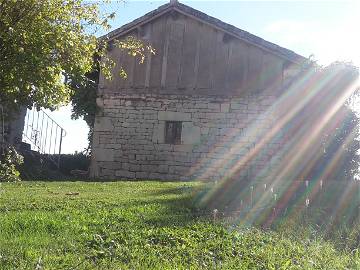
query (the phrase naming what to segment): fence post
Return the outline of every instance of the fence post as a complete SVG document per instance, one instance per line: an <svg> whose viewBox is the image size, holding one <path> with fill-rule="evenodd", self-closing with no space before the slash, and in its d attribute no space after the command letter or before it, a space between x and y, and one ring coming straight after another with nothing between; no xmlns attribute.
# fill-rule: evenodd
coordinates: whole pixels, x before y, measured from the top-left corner
<svg viewBox="0 0 360 270"><path fill-rule="evenodd" d="M59 149L58 162L57 160L58 169L60 169L60 162L61 154L62 142L63 134L63 130L61 127L60 138Z"/></svg>

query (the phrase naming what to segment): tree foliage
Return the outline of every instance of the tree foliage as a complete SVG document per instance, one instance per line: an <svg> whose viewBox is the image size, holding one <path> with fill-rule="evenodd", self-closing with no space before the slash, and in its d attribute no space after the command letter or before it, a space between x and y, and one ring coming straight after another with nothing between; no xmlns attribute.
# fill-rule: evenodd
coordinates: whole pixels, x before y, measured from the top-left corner
<svg viewBox="0 0 360 270"><path fill-rule="evenodd" d="M113 62L105 57L106 45L106 39L97 39L96 35L99 29L109 29L109 21L114 15L101 12L97 1L71 0L0 0L0 101L9 105L6 107L12 107L16 104L41 107L53 109L68 102L74 90L71 83L74 79L79 83L83 83L86 74L92 71L94 64L94 55L104 56L99 64L104 74L110 76ZM144 56L143 52L148 48L138 41L134 39L114 44L123 49L128 49L131 54Z"/></svg>
<svg viewBox="0 0 360 270"><path fill-rule="evenodd" d="M78 76L90 70L92 56L96 50L96 38L92 35L87 33L87 26L104 25L96 5L83 5L81 1L73 1L53 0L49 1L29 0L2 0L0 5L0 84L2 88L0 95L2 102L30 105L34 104L44 107L53 107L66 102L69 98L71 90L64 82L64 77L68 74Z"/></svg>

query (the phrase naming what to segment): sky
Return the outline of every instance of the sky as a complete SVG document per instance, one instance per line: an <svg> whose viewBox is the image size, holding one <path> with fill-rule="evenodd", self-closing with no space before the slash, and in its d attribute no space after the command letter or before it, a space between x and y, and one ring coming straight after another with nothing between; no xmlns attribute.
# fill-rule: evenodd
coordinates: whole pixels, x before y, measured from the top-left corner
<svg viewBox="0 0 360 270"><path fill-rule="evenodd" d="M355 0L351 1L330 0L300 1L292 0L280 1L179 1L192 7L258 36L307 57L311 57L323 65L339 60L352 61L355 65L360 66L360 36L359 25L360 1ZM88 143L87 139L88 127L83 120L71 120L71 105L49 114L66 130L67 134L63 141L63 153L73 153L77 151L82 151L86 148ZM101 10L105 12L116 11L116 17L111 23L113 30L168 2L169 1L112 1L101 5Z"/></svg>

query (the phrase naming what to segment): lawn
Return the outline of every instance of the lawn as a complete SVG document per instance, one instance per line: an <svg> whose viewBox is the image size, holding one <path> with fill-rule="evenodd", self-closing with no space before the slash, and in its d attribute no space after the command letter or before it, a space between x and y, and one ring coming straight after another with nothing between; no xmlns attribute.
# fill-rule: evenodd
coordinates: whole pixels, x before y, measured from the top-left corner
<svg viewBox="0 0 360 270"><path fill-rule="evenodd" d="M0 185L0 269L230 269L360 269L360 262L358 251L337 250L331 243L316 239L311 240L287 236L278 232L264 231L227 225L221 221L214 222L211 217L195 209L194 202L195 190L201 188L200 183L127 182L103 183L63 182L25 182Z"/></svg>

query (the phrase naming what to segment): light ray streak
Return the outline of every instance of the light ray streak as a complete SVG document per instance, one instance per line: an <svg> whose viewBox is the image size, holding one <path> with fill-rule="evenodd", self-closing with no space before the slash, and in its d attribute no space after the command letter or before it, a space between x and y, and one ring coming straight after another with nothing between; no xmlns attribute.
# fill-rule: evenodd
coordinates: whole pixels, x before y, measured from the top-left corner
<svg viewBox="0 0 360 270"><path fill-rule="evenodd" d="M280 104L286 108L286 102L283 101L285 100L289 100L292 94L292 89L301 89L300 85L308 83L310 82L308 82L313 74L313 72L309 70L297 81L294 84L290 90L286 92L285 93L281 99L273 104L273 106L268 109L264 114L268 113L269 114L277 110L276 108L280 107ZM252 142L241 141L241 142L236 143L229 149L235 149L231 152L233 153L246 146L249 146ZM250 135L254 135L257 131L256 129L257 125L257 122L256 122L249 124L251 125L246 128L246 132ZM199 168L203 166L200 165L204 165L204 161L200 163L196 166L194 166L193 171L199 171ZM237 139L238 140L243 140L243 138L244 134L238 134ZM202 179L207 177L206 173L202 174L204 175L197 176L198 179ZM298 109L302 108L301 107L301 102L296 104L298 104ZM211 167L216 167L216 165L212 163ZM215 162L222 163L221 158L220 161L218 160ZM213 154L213 151L208 154ZM302 102L305 103L305 101ZM236 133L236 131L233 132ZM294 114L296 113L295 111Z"/></svg>
<svg viewBox="0 0 360 270"><path fill-rule="evenodd" d="M290 181L291 177L289 174L290 171L292 175L297 175L297 173L293 173L297 170L295 169L300 170L303 166L299 165L302 164L301 159L306 166L308 158L303 158L306 156L312 156L312 152L311 149L315 143L316 139L320 136L321 131L332 116L336 114L336 113L352 93L354 88L350 85L343 93L342 97L338 99L334 106L330 106L329 112L325 113L323 117L320 122L312 132L310 139L304 138L301 141L300 145L302 146L296 154L290 154L290 161L288 161L287 166L282 170L280 172L275 179L274 184L283 179L287 179L286 184L290 185L292 181ZM259 200L259 205L263 201ZM293 149L298 149L297 147L293 147Z"/></svg>
<svg viewBox="0 0 360 270"><path fill-rule="evenodd" d="M233 166L227 176L230 177L234 175L236 171L238 171L243 165L248 163L252 159L256 156L267 143L291 120L296 113L300 111L315 93L311 93L307 96L301 101L296 103L297 105L293 107L293 109L282 117L277 125L276 125L262 138L260 142L256 144L254 148L243 158L239 160L237 164ZM289 91L277 102L269 110L273 110L284 104L284 100L290 95L291 91ZM309 81L305 77L311 78L312 72L309 71L304 77L301 81L306 84ZM331 78L327 78L329 79L323 81L320 85L324 84ZM233 149L238 149L240 145L235 145ZM256 130L256 126L255 128L253 124L250 129ZM222 185L226 184L225 178L220 181L225 183ZM315 90L322 89L319 85ZM218 187L223 188L223 185ZM254 134L257 131L253 131Z"/></svg>
<svg viewBox="0 0 360 270"><path fill-rule="evenodd" d="M341 95L335 104L328 106L323 105L320 109L324 108L328 108L326 113L321 118L317 125L306 125L300 129L303 130L298 133L299 140L290 147L290 153L293 153L295 149L299 151L288 160L285 169L280 169L280 176L289 176L291 171L293 174L295 165L304 164L298 167L306 168L307 165L310 169L316 162L316 153L314 156L313 146L326 125L333 116L337 113L340 108L351 95L353 92L353 87L348 87ZM280 123L276 124L265 137L261 139L259 143L234 165L232 167L230 171L207 195L202 198L203 202L209 201L215 194L218 195L218 190L223 189L232 181L231 177L257 155L260 151L272 138L276 136L277 132L289 123L308 103L313 102L313 100L321 89L336 79L336 74L332 74L325 78L321 78L320 83L317 77L317 85L313 79L310 87L312 91L307 90L304 98L294 106L284 115L280 119ZM232 155L245 146L253 143L241 141L240 135L235 137L241 142L236 142L228 153L223 152L219 154L223 156ZM273 110L287 98L292 98L292 90L283 95L275 105L270 108L267 112ZM256 132L257 120L245 131L253 134ZM228 161L226 159L213 162L213 165L224 166ZM310 139L304 135L304 130L311 130ZM281 181L282 177L272 174L276 177L274 183ZM268 162L264 167L260 174L264 173L269 165ZM331 96L326 99L330 100L336 96L336 92ZM309 84L308 80L302 80L304 84ZM249 214L248 217L253 216L253 214ZM302 147L295 147L296 144ZM318 184L313 186L318 188ZM295 91L299 89L293 88ZM303 90L303 87L298 88ZM226 195L223 192L222 196ZM262 202L261 199L257 202ZM292 175L299 175L297 173ZM287 200L285 198L285 205Z"/></svg>

